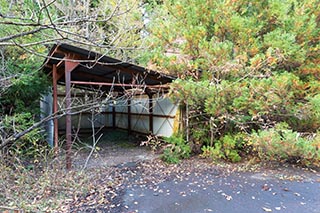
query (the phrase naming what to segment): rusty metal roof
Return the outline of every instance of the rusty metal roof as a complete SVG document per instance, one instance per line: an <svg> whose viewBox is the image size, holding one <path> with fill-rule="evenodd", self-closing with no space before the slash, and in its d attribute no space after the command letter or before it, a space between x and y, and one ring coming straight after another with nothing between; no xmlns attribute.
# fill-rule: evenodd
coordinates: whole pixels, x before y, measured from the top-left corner
<svg viewBox="0 0 320 213"><path fill-rule="evenodd" d="M99 53L67 44L62 43L60 44L55 44L51 49L43 66L43 70L50 75L52 74L52 68L54 64L56 65L61 77L57 80L59 84L65 84L64 74L65 66L63 62L68 60L80 63L71 73L71 78L73 82L81 82L84 84L79 84L76 86L88 88L97 87L106 91L111 88L116 91L122 91L126 89L130 89L130 85L133 87L138 85L142 85L146 88L166 85L176 79L176 77L160 73L140 66L125 62L119 60ZM99 83L105 83L104 85Z"/></svg>

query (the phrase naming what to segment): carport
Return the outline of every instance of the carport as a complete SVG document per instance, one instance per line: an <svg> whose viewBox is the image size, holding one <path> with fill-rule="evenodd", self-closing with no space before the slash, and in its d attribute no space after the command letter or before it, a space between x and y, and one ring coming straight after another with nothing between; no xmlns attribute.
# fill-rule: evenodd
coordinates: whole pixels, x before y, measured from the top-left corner
<svg viewBox="0 0 320 213"><path fill-rule="evenodd" d="M71 168L72 129L72 92L73 88L90 89L98 89L102 91L111 91L118 96L127 95L130 91L135 90L135 94L144 94L147 98L147 112L137 111L132 113L131 103L133 96L128 101L125 112L116 112L116 106L112 106L107 114L113 117L111 127L117 128L116 117L118 113L118 119L123 119L126 114L126 126L129 133L132 129L132 116L148 117L148 133L154 133L155 118L170 119L175 119L175 115L178 107L172 103L173 108L165 110L157 103L163 113L154 114L155 104L152 97L156 94L166 94L169 89L169 85L175 78L175 77L154 71L129 63L118 60L92 51L67 44L55 44L51 49L43 66L44 72L51 76L53 85L52 94L53 99L52 104L52 115L58 115L58 85L64 85L65 126L66 142L66 162L67 170ZM56 116L53 120L53 143L56 150L58 147L59 125L58 119ZM166 101L166 109L170 103Z"/></svg>

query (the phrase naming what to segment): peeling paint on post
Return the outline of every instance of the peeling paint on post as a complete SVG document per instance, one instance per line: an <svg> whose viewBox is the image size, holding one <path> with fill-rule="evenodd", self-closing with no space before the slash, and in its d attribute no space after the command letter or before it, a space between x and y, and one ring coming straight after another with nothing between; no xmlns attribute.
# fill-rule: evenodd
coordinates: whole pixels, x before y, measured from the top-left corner
<svg viewBox="0 0 320 213"><path fill-rule="evenodd" d="M71 169L71 145L72 141L71 124L71 94L70 92L71 88L70 84L71 76L71 72L68 70L66 65L65 76L65 80L66 86L65 84L66 107L66 167L68 170Z"/></svg>
<svg viewBox="0 0 320 213"><path fill-rule="evenodd" d="M66 60L65 63L65 80L66 86L65 84L66 108L66 170L70 170L72 166L72 161L71 156L72 144L71 119L71 72L78 66L79 62L73 62Z"/></svg>
<svg viewBox="0 0 320 213"><path fill-rule="evenodd" d="M54 144L55 154L57 154L58 150L58 119L56 118L58 110L58 102L57 85L58 77L56 64L54 64L53 67L53 113L55 117L54 120Z"/></svg>

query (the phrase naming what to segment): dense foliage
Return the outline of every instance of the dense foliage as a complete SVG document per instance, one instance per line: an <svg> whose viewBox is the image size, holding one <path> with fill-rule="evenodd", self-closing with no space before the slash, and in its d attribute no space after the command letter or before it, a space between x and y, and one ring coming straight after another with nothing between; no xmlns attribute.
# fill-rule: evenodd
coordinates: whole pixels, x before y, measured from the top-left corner
<svg viewBox="0 0 320 213"><path fill-rule="evenodd" d="M111 167L112 178L96 170L83 173L73 171L65 173L59 156L52 161L53 150L46 149L45 135L41 128L32 128L18 140L9 140L13 136L25 131L39 121L39 98L50 90L51 82L40 70L52 43L63 42L86 48L127 61L135 62L137 58L151 68L176 75L180 78L172 84L171 97L185 104L187 120L181 133L165 139L166 143L162 157L166 162L175 163L196 153L213 160L241 161L244 156L255 156L262 160L297 163L320 166L320 0L314 0L154 0L83 0L79 1L53 0L0 0L0 196L0 203L13 208L19 207L29 211L65 211L63 203L70 203L70 199L82 203L78 196L87 194L87 202L110 206L109 197L118 201L113 189L121 189L120 185L128 176L127 167L123 178ZM157 148L163 143L156 137L148 142ZM26 165L27 160L31 159L31 164ZM146 43L150 47L144 51ZM158 167L157 163L150 168ZM99 150L95 146L92 151Z"/></svg>
<svg viewBox="0 0 320 213"><path fill-rule="evenodd" d="M173 84L172 97L182 101L188 106L187 115L189 119L188 134L191 146L195 152L201 152L201 147L205 155L210 155L214 154L214 158L224 158L233 161L240 160L241 152L253 149L243 145L244 138L269 150L274 150L283 143L298 144L305 147L298 152L292 151L300 154L307 148L319 161L319 153L320 141L316 139L305 140L298 132L318 133L320 125L319 110L320 98L319 94L320 88L320 2L316 0L306 1L286 0L240 1L226 0L228 1L202 0L192 1L188 0L172 1L168 0L153 7L150 13L153 21L149 25L149 38L150 50L142 60L149 61L150 66L177 75L181 78ZM289 137L274 142L277 146L264 142L264 146L261 142L267 133L271 137L277 137L272 130L278 123L287 123L280 129L289 134L295 135L299 138L299 142L293 140ZM242 139L236 139L240 133Z"/></svg>
<svg viewBox="0 0 320 213"><path fill-rule="evenodd" d="M49 90L49 84L46 76L40 72L41 62L35 57L26 54L12 47L7 47L2 49L5 55L2 59L5 64L3 71L0 75L0 79L7 77L3 84L8 86L0 92L0 145L8 140L13 136L22 132L30 127L39 120L40 110L40 101L41 95L46 94ZM8 155L12 156L37 157L39 153L44 151L42 142L45 138L40 128L35 128L27 134L22 137L19 142L13 143L9 143L2 152L3 156ZM12 157L6 160L13 162ZM3 157L2 160L7 159Z"/></svg>

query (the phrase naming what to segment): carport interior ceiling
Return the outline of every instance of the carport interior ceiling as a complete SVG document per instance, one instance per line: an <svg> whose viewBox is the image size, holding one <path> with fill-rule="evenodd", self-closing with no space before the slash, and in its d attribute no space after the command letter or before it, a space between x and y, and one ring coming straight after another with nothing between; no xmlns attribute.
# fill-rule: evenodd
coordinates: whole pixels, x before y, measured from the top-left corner
<svg viewBox="0 0 320 213"><path fill-rule="evenodd" d="M55 44L51 49L43 66L43 71L52 77L53 89L53 102L52 111L55 116L58 112L58 84L65 85L65 108L66 140L66 164L67 170L71 168L72 131L72 105L71 86L80 88L91 89L99 89L106 92L116 92L117 95L125 94L126 91L139 88L139 94L147 94L149 98L149 129L153 133L153 107L152 99L153 95L160 92L164 93L168 91L169 87L167 84L173 81L175 77L156 72L130 63L125 62L88 50L66 44ZM58 118L53 118L53 142L56 150L58 150ZM128 100L127 118L129 132L131 127L131 111L130 100Z"/></svg>
<svg viewBox="0 0 320 213"><path fill-rule="evenodd" d="M72 84L76 87L85 88L83 87L90 88L95 87L107 92L112 88L113 91L122 92L133 87L143 87L146 91L144 92L151 92L160 88L164 89L164 90L169 88L165 85L173 81L175 77L150 70L140 66L125 62L88 50L66 44L55 44L51 49L48 55L48 58L44 65L44 71L49 74L52 74L53 70L53 65L56 65L58 76L57 83L64 85L65 83L65 62L68 61L77 63L77 65L71 73ZM103 84L99 84L97 82L105 83ZM91 82L91 85L86 83Z"/></svg>

